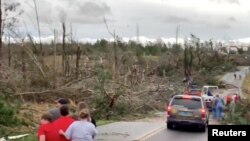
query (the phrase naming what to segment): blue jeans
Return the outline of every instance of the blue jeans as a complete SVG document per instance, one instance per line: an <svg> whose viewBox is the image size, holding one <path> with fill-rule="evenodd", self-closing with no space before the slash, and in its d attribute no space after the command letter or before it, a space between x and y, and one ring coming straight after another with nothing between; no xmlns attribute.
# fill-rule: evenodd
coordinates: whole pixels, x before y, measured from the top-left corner
<svg viewBox="0 0 250 141"><path fill-rule="evenodd" d="M215 110L216 112L216 119L219 120L222 118L223 106L221 105L217 105Z"/></svg>

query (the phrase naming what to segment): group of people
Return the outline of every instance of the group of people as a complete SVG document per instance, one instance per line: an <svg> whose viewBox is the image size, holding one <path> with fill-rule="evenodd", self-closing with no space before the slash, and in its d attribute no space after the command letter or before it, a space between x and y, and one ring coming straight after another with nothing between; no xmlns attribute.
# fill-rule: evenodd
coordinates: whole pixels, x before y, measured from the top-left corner
<svg viewBox="0 0 250 141"><path fill-rule="evenodd" d="M213 99L212 104L212 106L213 118L217 119L219 121L221 120L223 116L224 105L224 101L219 95L215 95L217 96Z"/></svg>
<svg viewBox="0 0 250 141"><path fill-rule="evenodd" d="M42 115L41 117L40 126L38 129L38 133L37 133L39 141L93 141L93 140L97 133L96 127L96 123L93 117L91 117L90 113L90 109L89 109L87 104L83 102L80 102L75 113L70 113L69 106L69 102L67 99L61 98L57 101L57 107Z"/></svg>
<svg viewBox="0 0 250 141"><path fill-rule="evenodd" d="M235 72L234 77L236 80L237 78L237 74ZM238 75L240 81L242 78L241 74Z"/></svg>
<svg viewBox="0 0 250 141"><path fill-rule="evenodd" d="M238 94L235 94L231 95L227 95L226 100L226 104L224 101L219 95L215 95L217 96L213 99L212 103L212 107L213 117L219 121L222 119L225 106L229 107L229 110L232 111L234 110L235 103L239 102L240 100L240 96Z"/></svg>

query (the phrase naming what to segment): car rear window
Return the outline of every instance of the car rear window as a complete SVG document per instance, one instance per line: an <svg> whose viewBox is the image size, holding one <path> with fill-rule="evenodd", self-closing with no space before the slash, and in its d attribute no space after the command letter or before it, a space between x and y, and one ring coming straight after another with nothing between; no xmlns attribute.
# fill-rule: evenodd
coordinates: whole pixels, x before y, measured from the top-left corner
<svg viewBox="0 0 250 141"><path fill-rule="evenodd" d="M177 98L173 99L173 100L171 104L171 106L176 105L185 107L189 109L198 109L202 108L202 104L200 99L188 99L180 98Z"/></svg>

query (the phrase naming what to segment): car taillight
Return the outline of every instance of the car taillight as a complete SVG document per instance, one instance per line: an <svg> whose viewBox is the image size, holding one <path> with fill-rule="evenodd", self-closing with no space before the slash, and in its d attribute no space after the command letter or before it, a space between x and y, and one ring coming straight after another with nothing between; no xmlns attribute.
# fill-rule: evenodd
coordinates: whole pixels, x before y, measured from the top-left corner
<svg viewBox="0 0 250 141"><path fill-rule="evenodd" d="M172 110L171 106L168 106L167 109L167 116L170 116L171 114L171 110Z"/></svg>
<svg viewBox="0 0 250 141"><path fill-rule="evenodd" d="M188 95L181 96L185 99L192 99L192 97Z"/></svg>
<svg viewBox="0 0 250 141"><path fill-rule="evenodd" d="M203 108L201 111L201 116L202 118L206 118L206 110Z"/></svg>

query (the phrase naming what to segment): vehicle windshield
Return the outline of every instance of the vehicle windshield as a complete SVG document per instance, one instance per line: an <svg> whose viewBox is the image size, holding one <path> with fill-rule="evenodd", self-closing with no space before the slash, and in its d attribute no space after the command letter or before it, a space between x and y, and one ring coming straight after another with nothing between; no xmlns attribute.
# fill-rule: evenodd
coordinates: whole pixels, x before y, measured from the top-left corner
<svg viewBox="0 0 250 141"><path fill-rule="evenodd" d="M171 106L180 106L190 109L201 109L202 107L202 105L200 99L188 99L180 98L177 98L173 99L173 100L171 104Z"/></svg>

